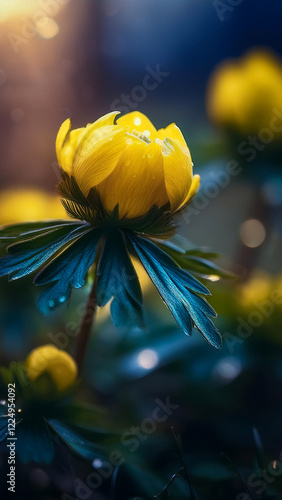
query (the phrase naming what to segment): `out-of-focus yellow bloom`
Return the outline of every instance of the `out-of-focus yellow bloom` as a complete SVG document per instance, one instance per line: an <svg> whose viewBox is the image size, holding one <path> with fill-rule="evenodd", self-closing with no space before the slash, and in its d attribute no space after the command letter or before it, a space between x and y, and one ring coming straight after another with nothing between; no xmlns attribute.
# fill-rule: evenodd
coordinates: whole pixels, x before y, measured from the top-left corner
<svg viewBox="0 0 282 500"><path fill-rule="evenodd" d="M232 128L243 134L256 133L265 127L269 127L273 116L273 108L276 108L282 114L282 64L273 54L265 49L251 51L240 59L227 61L221 64L214 72L209 82L207 96L207 110L210 117L216 124L225 127ZM282 133L274 135L281 138Z"/></svg>
<svg viewBox="0 0 282 500"><path fill-rule="evenodd" d="M25 188L20 188L16 189L10 189L0 192L0 225L13 224L34 220L38 220L62 218L66 218L65 210L58 197L47 193L39 189Z"/></svg>
<svg viewBox="0 0 282 500"><path fill-rule="evenodd" d="M268 273L261 271L257 271L247 282L239 286L239 292L237 295L240 305L247 308L254 307L254 304L265 301L265 300L269 299L271 292L273 288L273 282L271 277Z"/></svg>
<svg viewBox="0 0 282 500"><path fill-rule="evenodd" d="M256 330L256 335L264 337L269 342L277 342L281 345L282 338L281 333L282 309L282 275L271 275L266 272L260 270L256 270L247 282L236 288L234 300L235 306L239 306L236 310L236 316L238 320L238 312L249 325Z"/></svg>
<svg viewBox="0 0 282 500"><path fill-rule="evenodd" d="M133 112L120 117L115 121L118 112L112 112L102 117L92 124L88 124L85 128L71 130L71 123L69 119L63 123L58 133L56 144L56 150L59 164L65 173L74 177L84 196L88 197L91 189L95 187L100 196L103 207L109 213L119 204L119 217L130 219L143 216L155 205L162 208L167 203L172 214L183 207L191 200L198 190L200 179L198 175L193 176L193 166L190 153L181 131L174 123L163 129L157 130L146 116L139 112Z"/></svg>
<svg viewBox="0 0 282 500"><path fill-rule="evenodd" d="M52 395L52 389L55 387L58 393L63 393L72 387L75 383L77 379L77 367L75 362L71 356L64 351L57 348L53 345L44 345L32 351L27 358L25 364L27 371L27 376L31 382L35 382L44 375L48 376L44 379L44 383L39 386L40 390L40 394L43 398ZM51 378L51 382L47 383Z"/></svg>
<svg viewBox="0 0 282 500"><path fill-rule="evenodd" d="M274 286L275 288L281 290L282 292L282 274L280 274L275 277Z"/></svg>

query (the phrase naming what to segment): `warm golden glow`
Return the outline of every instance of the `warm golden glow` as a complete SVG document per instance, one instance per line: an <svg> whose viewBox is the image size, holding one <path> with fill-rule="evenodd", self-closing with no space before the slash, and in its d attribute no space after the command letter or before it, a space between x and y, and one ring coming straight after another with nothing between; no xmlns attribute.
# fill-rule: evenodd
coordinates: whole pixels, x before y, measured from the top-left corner
<svg viewBox="0 0 282 500"><path fill-rule="evenodd" d="M24 15L29 15L38 10L38 0L0 0L0 22L6 21L10 18L16 17Z"/></svg>
<svg viewBox="0 0 282 500"><path fill-rule="evenodd" d="M51 39L55 37L59 32L59 27L55 20L49 17L43 17L45 18L41 18L36 24L36 27L39 34L42 38L47 39Z"/></svg>
<svg viewBox="0 0 282 500"><path fill-rule="evenodd" d="M207 278L209 281L215 282L220 280L220 276L216 275L208 275Z"/></svg>
<svg viewBox="0 0 282 500"><path fill-rule="evenodd" d="M45 16L51 16L53 17L57 15L68 1L69 0L64 0L64 2L61 2L58 0L48 7L48 2L38 2L38 0L0 0L0 23L6 22L10 19L18 18L22 18L22 16L29 16L31 21L36 25L39 19ZM28 19L21 19L24 24Z"/></svg>

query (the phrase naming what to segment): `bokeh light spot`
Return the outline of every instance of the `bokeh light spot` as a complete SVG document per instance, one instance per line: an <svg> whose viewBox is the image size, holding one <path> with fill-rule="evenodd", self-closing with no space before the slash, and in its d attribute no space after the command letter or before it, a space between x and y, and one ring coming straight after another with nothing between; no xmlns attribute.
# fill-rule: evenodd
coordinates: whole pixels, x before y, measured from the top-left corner
<svg viewBox="0 0 282 500"><path fill-rule="evenodd" d="M264 226L259 220L255 219L249 219L242 224L240 228L240 234L241 240L246 247L255 248L261 245L265 239L266 233Z"/></svg>
<svg viewBox="0 0 282 500"><path fill-rule="evenodd" d="M234 380L241 372L242 370L242 365L240 360L236 357L231 356L229 357L224 358L217 363L213 371L213 376L217 379L227 382Z"/></svg>
<svg viewBox="0 0 282 500"><path fill-rule="evenodd" d="M157 366L159 359L157 352L151 349L143 349L138 355L137 360L139 365L143 368L148 370L153 368Z"/></svg>
<svg viewBox="0 0 282 500"><path fill-rule="evenodd" d="M97 469L102 467L103 463L101 459L97 458L93 460L92 464L94 468L98 468Z"/></svg>
<svg viewBox="0 0 282 500"><path fill-rule="evenodd" d="M220 276L216 275L208 275L207 278L209 281L215 282L220 280Z"/></svg>
<svg viewBox="0 0 282 500"><path fill-rule="evenodd" d="M56 21L55 20L48 17L43 17L36 23L36 27L37 31L42 38L47 39L51 39L55 37L59 32L59 27Z"/></svg>

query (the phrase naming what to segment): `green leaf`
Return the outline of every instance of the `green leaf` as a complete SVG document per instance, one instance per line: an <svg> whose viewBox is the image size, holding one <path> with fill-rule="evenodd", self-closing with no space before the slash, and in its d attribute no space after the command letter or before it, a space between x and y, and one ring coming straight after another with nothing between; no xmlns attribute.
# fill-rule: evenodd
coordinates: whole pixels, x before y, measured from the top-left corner
<svg viewBox="0 0 282 500"><path fill-rule="evenodd" d="M207 259L213 258L217 258L218 254L212 252L199 249L195 249L184 250L181 248L168 242L162 241L164 242L156 242L157 246L167 253L171 257L172 257L177 264L182 268L193 273L195 273L203 277L207 277L213 275L223 278L228 279L236 277L232 272L224 270L219 266Z"/></svg>
<svg viewBox="0 0 282 500"><path fill-rule="evenodd" d="M40 231L45 231L56 226L66 224L68 224L72 221L61 219L56 219L54 220L48 220L40 221L26 222L18 224L9 225L0 227L0 240L3 238L8 238L13 237L22 236L33 231L39 231L35 234L39 234ZM30 234L27 235L30 237Z"/></svg>
<svg viewBox="0 0 282 500"><path fill-rule="evenodd" d="M44 246L52 242L59 237L67 235L72 229L78 228L82 226L82 222L75 222L77 223L70 222L70 223L50 228L46 228L38 234L38 232L34 233L33 232L25 233L25 238L19 237L17 242L13 240L13 243L7 247L8 253L15 253L24 252L29 250L40 249Z"/></svg>
<svg viewBox="0 0 282 500"><path fill-rule="evenodd" d="M136 494L138 491L138 495L147 498L153 498L158 492L162 490L165 481L157 474L146 466L144 462L135 458L131 457L130 460L127 460L120 470L123 469L124 471L124 476L117 477L116 492L116 498L120 498L119 493L119 485L123 483L125 476L127 481L131 479L136 489Z"/></svg>
<svg viewBox="0 0 282 500"><path fill-rule="evenodd" d="M196 249L187 250L187 251L191 257L192 256L199 257L207 259L214 259L219 258L219 254L215 252L212 252L208 250L199 249L195 248Z"/></svg>
<svg viewBox="0 0 282 500"><path fill-rule="evenodd" d="M78 402L73 401L69 407L67 416L67 420L74 425L78 425L83 423L85 425L89 424L93 427L109 424L108 419L107 412L105 408L94 404L90 404Z"/></svg>
<svg viewBox="0 0 282 500"><path fill-rule="evenodd" d="M88 440L60 421L55 419L50 419L47 421L51 431L57 435L67 446L73 453L88 461L94 462L92 461L96 458L100 458L102 460L108 459L108 455L107 450L103 445Z"/></svg>

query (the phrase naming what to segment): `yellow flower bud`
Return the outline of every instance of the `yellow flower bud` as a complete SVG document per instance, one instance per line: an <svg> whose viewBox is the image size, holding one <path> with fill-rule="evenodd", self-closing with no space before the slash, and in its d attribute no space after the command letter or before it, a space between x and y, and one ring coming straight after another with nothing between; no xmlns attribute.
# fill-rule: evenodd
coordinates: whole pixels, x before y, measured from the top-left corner
<svg viewBox="0 0 282 500"><path fill-rule="evenodd" d="M64 351L57 348L53 345L45 345L33 350L26 359L26 363L27 375L30 381L33 382L37 381L42 375L46 375L50 377L52 383L52 387L44 387L42 396L49 395L51 390L54 385L58 392L61 393L71 388L74 384L77 378L77 367L75 362L71 356Z"/></svg>
<svg viewBox="0 0 282 500"><path fill-rule="evenodd" d="M221 126L231 128L242 134L252 133L257 134L262 128L271 126L271 121L273 118L273 109L275 108L280 112L282 108L282 66L280 61L271 53L266 50L253 50L237 61L232 60L223 62L214 72L209 83L207 95L207 110L210 117L215 123ZM282 132L274 134L276 138L281 138Z"/></svg>
<svg viewBox="0 0 282 500"><path fill-rule="evenodd" d="M93 187L99 194L104 209L109 213L119 204L119 218L129 219L145 216L154 205L160 208L167 205L171 213L175 212L184 207L191 200L198 190L200 178L198 175L193 176L193 166L189 149L179 128L174 123L163 129L157 130L146 116L139 112L133 112L120 117L115 121L118 112L112 112L83 128L72 130L70 120L66 120L62 125L58 133L56 144L56 150L59 164L64 172L69 176L73 176L86 199Z"/></svg>

